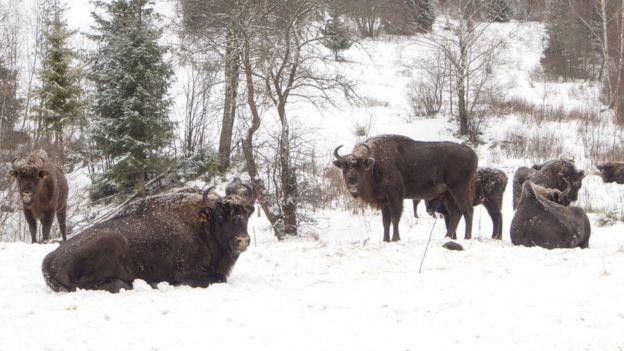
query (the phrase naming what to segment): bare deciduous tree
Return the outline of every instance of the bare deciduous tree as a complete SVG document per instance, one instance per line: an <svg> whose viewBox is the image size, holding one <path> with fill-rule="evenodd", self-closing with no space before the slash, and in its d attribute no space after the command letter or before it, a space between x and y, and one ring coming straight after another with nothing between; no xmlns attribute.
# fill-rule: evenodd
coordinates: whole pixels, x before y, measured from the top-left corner
<svg viewBox="0 0 624 351"><path fill-rule="evenodd" d="M472 118L472 114L483 92L493 77L492 73L493 67L499 63L501 50L505 48L506 38L489 30L491 23L479 20L484 12L482 1L476 0L458 0L447 2L442 7L438 2L438 8L442 9L443 20L441 24L445 30L434 31L430 34L419 38L417 41L436 52L441 53L451 66L451 75L455 84L453 89L457 99L457 119L459 127L459 134L468 136L473 139L477 137Z"/></svg>

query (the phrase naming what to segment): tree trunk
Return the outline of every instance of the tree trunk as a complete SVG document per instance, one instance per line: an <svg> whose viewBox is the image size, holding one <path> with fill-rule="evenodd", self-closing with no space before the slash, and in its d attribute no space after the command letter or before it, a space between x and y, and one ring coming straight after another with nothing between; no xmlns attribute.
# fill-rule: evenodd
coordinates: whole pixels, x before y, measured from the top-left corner
<svg viewBox="0 0 624 351"><path fill-rule="evenodd" d="M466 75L467 49L463 37L463 32L458 37L460 48L459 67L457 67L456 80L458 100L458 107L457 105L459 120L459 124L460 128L459 133L461 135L469 135L469 130L468 115L466 103Z"/></svg>
<svg viewBox="0 0 624 351"><path fill-rule="evenodd" d="M281 130L279 150L280 170L281 170L282 204L284 226L282 236L297 236L297 209L298 199L296 177L295 169L291 167L290 154L289 125L285 110L282 106L277 110L280 115Z"/></svg>
<svg viewBox="0 0 624 351"><path fill-rule="evenodd" d="M617 72L617 77L615 97L615 102L618 124L620 125L624 125L624 99L622 96L624 93L624 1L622 1L620 11L620 33L619 37L620 43L618 63Z"/></svg>
<svg viewBox="0 0 624 351"><path fill-rule="evenodd" d="M242 143L246 163L247 171L253 183L254 189L256 193L257 200L271 225L275 231L277 220L276 216L271 210L268 202L265 196L265 190L264 186L259 180L257 166L253 157L253 138L255 133L260 127L261 121L255 99L255 89L253 79L253 68L251 62L250 44L248 38L244 38L242 58L243 62L243 69L247 91L247 103L250 109L252 120L251 124Z"/></svg>
<svg viewBox="0 0 624 351"><path fill-rule="evenodd" d="M603 37L602 42L602 52L604 64L605 72L605 76L607 87L607 104L611 109L613 106L613 89L611 81L609 60L608 29L608 25L607 21L608 17L606 6L606 0L600 0L600 19L603 33L602 34Z"/></svg>
<svg viewBox="0 0 624 351"><path fill-rule="evenodd" d="M226 35L225 77L225 92L223 118L218 153L218 171L222 174L226 172L230 164L230 159L232 139L236 110L237 100L237 94L239 78L240 50L240 43L231 20Z"/></svg>

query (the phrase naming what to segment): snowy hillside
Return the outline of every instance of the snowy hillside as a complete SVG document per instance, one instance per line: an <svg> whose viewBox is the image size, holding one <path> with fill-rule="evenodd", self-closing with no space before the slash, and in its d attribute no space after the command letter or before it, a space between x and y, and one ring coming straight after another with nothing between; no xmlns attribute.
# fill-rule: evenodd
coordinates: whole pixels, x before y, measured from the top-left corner
<svg viewBox="0 0 624 351"><path fill-rule="evenodd" d="M528 154L517 157L504 147L504 140L514 133L552 133L561 156L573 157L586 174L578 205L589 211L592 229L589 249L553 250L512 246L508 230L512 217L510 180L506 190L503 211L503 241L490 240L492 225L485 208L476 206L472 240L463 240L464 223L457 229L464 252L444 250L444 222L427 215L422 204L416 219L407 200L400 225L402 242L383 243L381 213L370 209L358 214L334 208L313 213L316 223L303 229L304 237L277 242L263 217L253 215L248 226L252 244L237 262L227 284L217 284L205 289L161 285L155 290L142 281L134 281L134 290L114 294L91 291L55 294L44 284L40 262L59 244L0 243L0 331L0 350L440 350L624 350L624 233L622 200L624 196L623 186L604 184L593 172L596 159L589 146L592 133L600 129L607 145L616 131L600 113L596 87L580 82L576 84L547 82L534 78L542 51L543 27L540 23L508 23L494 29L500 33L513 32L505 52L505 64L495 71L505 89L505 100L524 100L536 105L593 111L596 118L589 124L576 119L538 123L512 110L487 118L482 143L477 149L481 165L503 169L511 181L515 168L543 160ZM290 112L297 124L313 131L313 145L329 168L334 147L344 143L347 150L363 138L354 131L363 126L370 136L385 133L403 134L419 140L455 140L456 123L443 116L431 119L414 117L405 94L411 81L420 77L413 60L427 52L414 38L389 37L379 41L365 41L342 54L346 61L330 64L358 81L364 104L319 108L297 103ZM84 194L90 182L84 168L70 174L71 223L78 228L91 211ZM72 5L75 26L89 25L78 18L89 9ZM430 232L433 236L420 274L419 269Z"/></svg>

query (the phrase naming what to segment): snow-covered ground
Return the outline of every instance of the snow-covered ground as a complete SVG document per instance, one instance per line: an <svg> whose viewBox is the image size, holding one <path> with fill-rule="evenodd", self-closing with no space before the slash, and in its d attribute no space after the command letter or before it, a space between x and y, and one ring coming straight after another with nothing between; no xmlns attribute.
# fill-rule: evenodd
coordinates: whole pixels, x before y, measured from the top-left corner
<svg viewBox="0 0 624 351"><path fill-rule="evenodd" d="M510 180L516 167L533 163L531 159L507 157L492 148L511 131L553 130L562 138L566 157L574 157L586 173L579 206L602 210L590 214L592 233L589 249L557 250L517 247L510 244L509 227L512 218L510 182L505 193L503 241L491 240L491 221L483 207L476 207L472 240L458 240L466 250L461 252L443 250L444 224L419 209L419 220L412 216L411 203L407 200L400 227L402 242L382 243L381 214L368 209L361 215L339 210L327 210L313 214L318 223L304 229L305 237L278 242L267 228L266 219L253 215L249 227L253 245L240 258L227 283L200 289L162 285L156 290L137 280L133 290L114 294L90 291L54 293L44 284L40 267L43 257L59 244L0 243L0 350L179 350L210 349L233 350L380 350L452 349L473 350L624 350L624 223L600 227L606 216L622 217L623 190L617 184L604 185L593 172L593 161L578 140L578 121L533 125L515 114L488 119L483 140L487 143L477 148L481 166L493 166L505 170ZM291 112L292 118L314 130L314 146L325 153L328 166L334 146L345 144L347 149L361 139L353 133L357 126L367 126L370 135L393 132L422 140L455 140L456 125L445 118L414 119L406 101L406 86L418 73L409 73L409 66L422 51L410 37L380 41L366 41L344 53L345 62L339 64L350 77L360 80L360 91L367 99L365 105L319 110L297 104ZM508 65L501 69L508 98L521 98L531 102L597 108L596 87L534 81L531 77L541 58L543 27L537 23L511 24L499 28L515 31L506 52ZM83 169L69 175L74 190L71 222L77 225L90 213L85 198L78 195L89 183ZM87 7L81 3L82 9L72 9L73 24L85 26L80 16ZM433 237L420 274L419 270L430 232ZM463 236L463 220L457 232Z"/></svg>

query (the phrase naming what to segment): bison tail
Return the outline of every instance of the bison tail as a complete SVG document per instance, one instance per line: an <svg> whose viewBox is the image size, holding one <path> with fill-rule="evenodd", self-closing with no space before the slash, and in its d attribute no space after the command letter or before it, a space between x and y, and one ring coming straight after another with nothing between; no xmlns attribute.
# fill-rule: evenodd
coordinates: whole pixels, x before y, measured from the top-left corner
<svg viewBox="0 0 624 351"><path fill-rule="evenodd" d="M57 279L53 271L53 267L52 262L54 257L52 253L46 256L42 264L42 269L43 277L46 283L53 291L58 292L66 292L71 291L66 286Z"/></svg>

